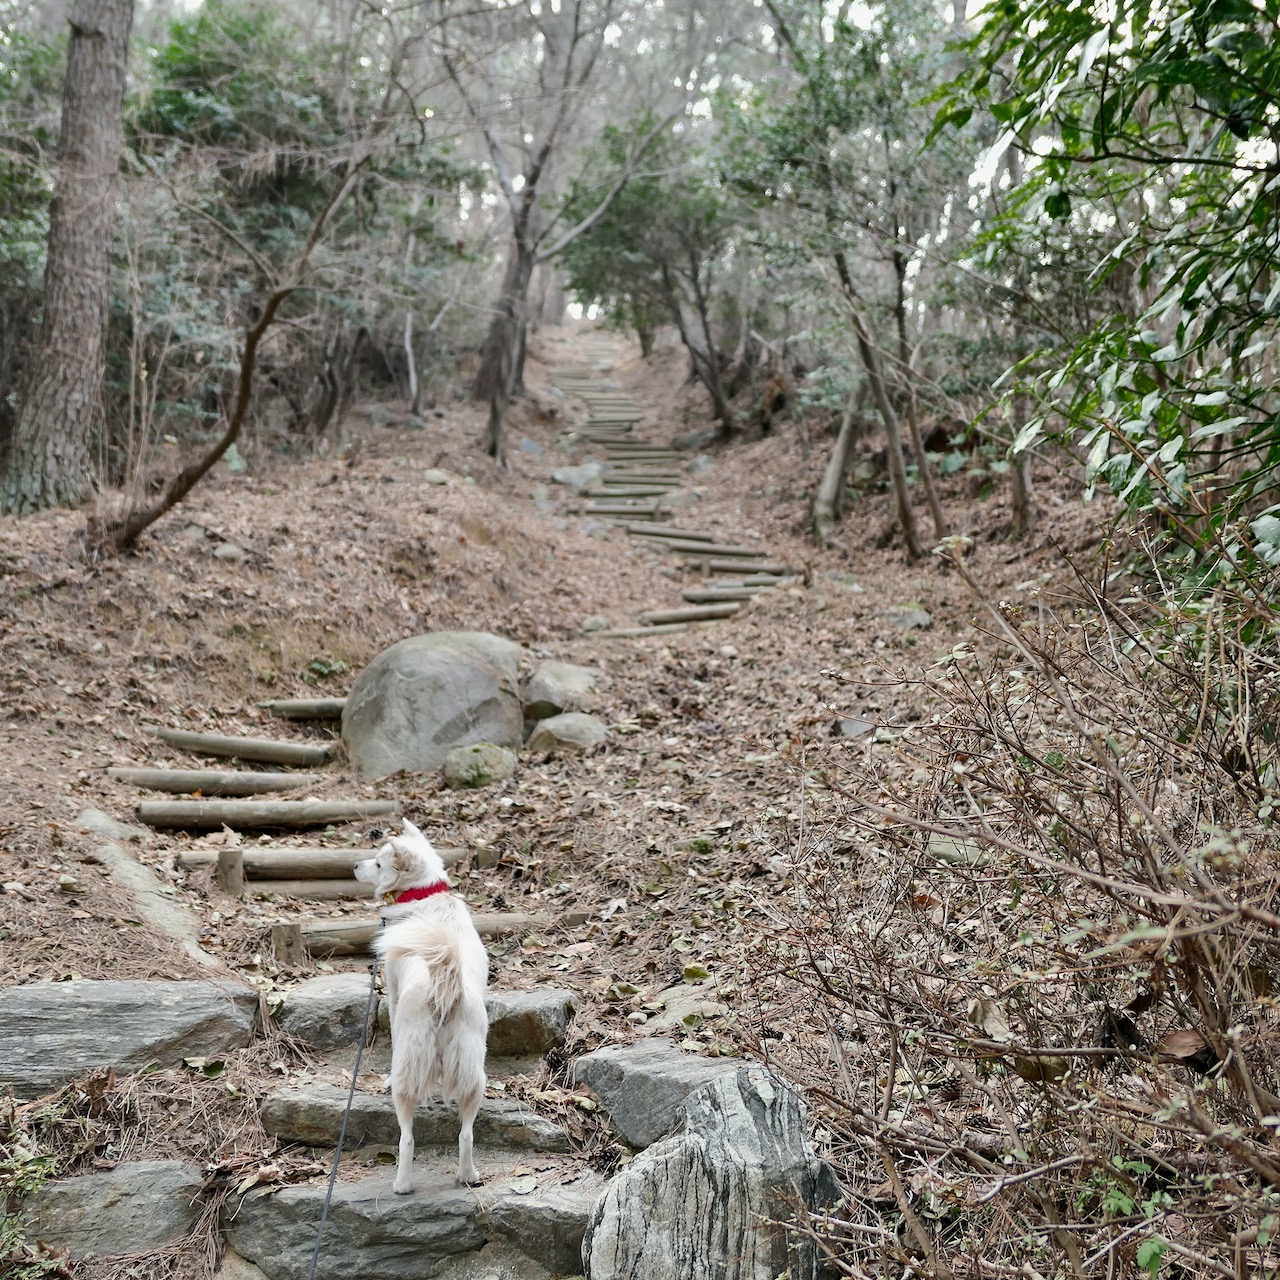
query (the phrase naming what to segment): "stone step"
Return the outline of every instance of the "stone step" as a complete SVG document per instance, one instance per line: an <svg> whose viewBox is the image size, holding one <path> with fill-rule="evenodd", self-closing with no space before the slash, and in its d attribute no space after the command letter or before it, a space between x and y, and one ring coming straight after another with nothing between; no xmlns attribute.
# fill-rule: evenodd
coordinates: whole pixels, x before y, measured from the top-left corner
<svg viewBox="0 0 1280 1280"><path fill-rule="evenodd" d="M277 1026L316 1052L356 1046L368 999L369 975L364 971L326 974L306 981L284 992L284 1002L275 1015ZM574 996L566 990L548 989L525 992L491 989L485 993L489 1025L486 1053L495 1058L539 1057L564 1046ZM379 997L377 1023L384 1032L390 1030L385 1002Z"/></svg>
<svg viewBox="0 0 1280 1280"><path fill-rule="evenodd" d="M455 1180L456 1155L414 1160L414 1192L401 1197L392 1192L393 1169L380 1169L364 1178L341 1177L335 1186L316 1280L409 1280L440 1275L478 1280L491 1275L521 1278L580 1275L582 1242L590 1212L605 1186L599 1175L565 1161L563 1167L541 1168L550 1158L538 1159L539 1172L531 1173L521 1154L477 1147L476 1164L485 1184L478 1188L460 1187ZM249 1193L226 1218L225 1230L236 1253L263 1269L269 1280L300 1280L305 1277L326 1192L324 1179ZM507 1264L463 1268L469 1256L481 1260L496 1248ZM541 1270L525 1269L526 1260Z"/></svg>
<svg viewBox="0 0 1280 1280"><path fill-rule="evenodd" d="M316 1147L336 1146L349 1090L344 1085L313 1083L279 1090L265 1096L260 1106L260 1117L266 1131L280 1141ZM569 1132L515 1100L485 1097L475 1121L474 1136L477 1145L551 1153L566 1153L571 1149ZM352 1151L364 1145L396 1146L400 1133L391 1093L366 1093L357 1088L352 1103L345 1147ZM414 1140L422 1146L451 1147L457 1144L459 1128L455 1106L434 1101L421 1104L415 1113Z"/></svg>

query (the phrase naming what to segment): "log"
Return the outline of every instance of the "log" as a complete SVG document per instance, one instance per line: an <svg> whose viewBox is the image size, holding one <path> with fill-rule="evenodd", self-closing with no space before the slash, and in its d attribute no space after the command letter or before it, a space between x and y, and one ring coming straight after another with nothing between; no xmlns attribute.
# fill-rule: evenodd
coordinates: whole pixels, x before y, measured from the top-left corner
<svg viewBox="0 0 1280 1280"><path fill-rule="evenodd" d="M677 526L655 524L651 525L637 525L634 529L628 530L639 536L654 537L675 537L688 541L697 541L714 543L719 535L713 533L683 529Z"/></svg>
<svg viewBox="0 0 1280 1280"><path fill-rule="evenodd" d="M272 951L275 960L279 965L297 966L303 964L307 958L303 943L301 928L297 922L272 925L271 934Z"/></svg>
<svg viewBox="0 0 1280 1280"><path fill-rule="evenodd" d="M303 944L310 955L315 957L366 954L381 925L376 919L346 921L325 920L301 922ZM547 922L522 912L473 914L472 918L478 933L483 937L495 937L537 927L546 927Z"/></svg>
<svg viewBox="0 0 1280 1280"><path fill-rule="evenodd" d="M741 545L706 543L666 537L661 540L668 550L681 554L686 554L701 557L711 556L723 558L731 557L749 559L758 559L767 553L760 550Z"/></svg>
<svg viewBox="0 0 1280 1280"><path fill-rule="evenodd" d="M820 547L827 548L830 544L832 529L841 516L846 478L852 461L853 449L857 437L854 408L852 401L845 411L835 444L813 501L813 524L815 539Z"/></svg>
<svg viewBox="0 0 1280 1280"><path fill-rule="evenodd" d="M709 572L724 574L741 574L748 572L755 576L769 575L778 577L793 576L795 571L784 563L764 562L753 562L741 560L721 559L709 559L704 562Z"/></svg>
<svg viewBox="0 0 1280 1280"><path fill-rule="evenodd" d="M295 880L252 880L247 883L247 891L253 898L280 897L290 897L321 901L333 901L372 898L372 886L353 879L299 879Z"/></svg>
<svg viewBox="0 0 1280 1280"><path fill-rule="evenodd" d="M638 638L648 637L660 634L672 634L687 631L689 626L684 623L663 625L654 625L603 630L589 634L594 638L603 639Z"/></svg>
<svg viewBox="0 0 1280 1280"><path fill-rule="evenodd" d="M325 698L321 699L280 699L261 702L259 706L285 719L305 721L314 720L340 720L346 704L346 698Z"/></svg>
<svg viewBox="0 0 1280 1280"><path fill-rule="evenodd" d="M338 748L335 744L317 744L259 739L193 732L177 729L161 728L155 731L158 738L170 745L192 753L298 767L312 767L327 763Z"/></svg>
<svg viewBox="0 0 1280 1280"><path fill-rule="evenodd" d="M246 847L243 852L246 875L251 879L289 879L293 880L350 879L356 864L374 858L379 850L375 848L297 848L262 846ZM179 854L177 864L180 869L191 870L214 864L218 854L211 850L189 849ZM466 858L468 850L464 847L435 846L446 867L454 865Z"/></svg>
<svg viewBox="0 0 1280 1280"><path fill-rule="evenodd" d="M145 824L159 829L218 829L225 825L235 830L263 828L320 826L386 816L398 812L399 804L395 801L316 801L185 800L181 801L143 801L136 808L137 817Z"/></svg>
<svg viewBox="0 0 1280 1280"><path fill-rule="evenodd" d="M316 786L323 781L322 775L305 773L252 772L211 770L176 770L124 767L115 767L107 769L108 777L145 789L176 794L190 794L198 792L205 796L249 796Z"/></svg>
<svg viewBox="0 0 1280 1280"><path fill-rule="evenodd" d="M221 890L237 898L241 898L245 895L246 885L243 850L239 848L225 848L218 852L217 863L216 882Z"/></svg>
<svg viewBox="0 0 1280 1280"><path fill-rule="evenodd" d="M718 620L730 617L739 612L742 607L740 603L728 602L719 604L645 612L641 618L647 623L658 625Z"/></svg>
<svg viewBox="0 0 1280 1280"><path fill-rule="evenodd" d="M761 587L736 586L738 587L695 589L682 591L682 599L695 604L711 604L729 601L746 601L768 588Z"/></svg>
<svg viewBox="0 0 1280 1280"><path fill-rule="evenodd" d="M622 486L614 487L602 486L586 491L586 497L591 498L613 498L661 496L671 491L675 486L636 486L626 487Z"/></svg>
<svg viewBox="0 0 1280 1280"><path fill-rule="evenodd" d="M649 505L629 504L621 502L613 503L605 501L594 501L585 503L582 510L584 514L594 514L624 516L642 514L648 514L651 518L656 512L659 505L655 502Z"/></svg>

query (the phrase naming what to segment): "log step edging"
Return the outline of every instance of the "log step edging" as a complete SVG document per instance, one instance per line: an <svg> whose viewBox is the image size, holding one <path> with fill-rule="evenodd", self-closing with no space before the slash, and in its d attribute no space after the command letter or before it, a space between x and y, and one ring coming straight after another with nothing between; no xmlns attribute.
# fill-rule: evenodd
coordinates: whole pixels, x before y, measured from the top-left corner
<svg viewBox="0 0 1280 1280"><path fill-rule="evenodd" d="M306 881L332 879L339 880L351 879L355 864L375 858L379 850L375 848L301 848L262 846L245 846L242 851L244 869L248 879ZM177 866L183 870L195 870L217 864L218 850L188 849L177 856ZM459 846L435 846L445 866L453 866L465 859L469 850ZM363 888L366 894L372 893L368 885Z"/></svg>
<svg viewBox="0 0 1280 1280"><path fill-rule="evenodd" d="M245 797L317 786L325 780L322 774L236 771L232 770L188 770L117 766L107 769L107 777L147 790L184 795L199 792L202 796Z"/></svg>
<svg viewBox="0 0 1280 1280"><path fill-rule="evenodd" d="M262 739L197 732L163 727L155 730L155 737L171 746L195 754L293 766L312 767L328 763L337 750L337 743L318 744Z"/></svg>
<svg viewBox="0 0 1280 1280"><path fill-rule="evenodd" d="M135 808L138 819L146 825L159 829L217 830L226 825L234 830L324 826L388 816L399 811L399 802L387 800L359 801L319 801L185 800L181 801L143 801Z"/></svg>
<svg viewBox="0 0 1280 1280"><path fill-rule="evenodd" d="M287 720L304 721L320 720L329 721L340 720L347 701L345 697L316 699L278 699L259 702L259 707Z"/></svg>
<svg viewBox="0 0 1280 1280"><path fill-rule="evenodd" d="M643 621L650 624L659 625L719 620L731 617L741 611L742 605L735 601L696 607L647 611L641 615Z"/></svg>

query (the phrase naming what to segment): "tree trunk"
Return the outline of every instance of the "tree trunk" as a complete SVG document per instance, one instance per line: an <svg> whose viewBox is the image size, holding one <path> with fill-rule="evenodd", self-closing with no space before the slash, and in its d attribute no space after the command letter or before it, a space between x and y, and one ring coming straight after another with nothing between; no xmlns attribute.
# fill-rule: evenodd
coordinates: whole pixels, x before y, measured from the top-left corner
<svg viewBox="0 0 1280 1280"><path fill-rule="evenodd" d="M3 510L18 512L83 502L91 487L91 439L100 418L109 294L110 248L114 225L117 172L123 141L122 110L134 0L77 0L73 8L63 100L58 170L51 206L41 330L24 399L16 421L0 502Z"/></svg>
<svg viewBox="0 0 1280 1280"><path fill-rule="evenodd" d="M480 362L473 388L474 398L479 401L491 400L502 373L504 349L510 346L509 326L517 295L523 304L529 281L527 275L522 289L520 285L521 255L518 245L513 243L510 247L499 296L498 305L481 349Z"/></svg>
<svg viewBox="0 0 1280 1280"><path fill-rule="evenodd" d="M1034 498L1032 474L1032 455L1028 449L1019 454L1011 454L1011 533L1016 538L1026 537L1034 529L1038 514ZM1027 397L1020 395L1014 399L1014 439L1028 419Z"/></svg>
<svg viewBox="0 0 1280 1280"><path fill-rule="evenodd" d="M482 385L487 386L490 409L485 442L486 452L503 468L506 464L506 418L511 399L514 393L521 360L525 313L529 283L534 264L533 252L516 241L503 283L503 293L484 348L476 383L477 396Z"/></svg>
<svg viewBox="0 0 1280 1280"><path fill-rule="evenodd" d="M815 539L819 546L825 548L829 546L831 531L841 514L845 483L856 437L854 408L851 402L845 411L829 462L814 499L813 510L813 527Z"/></svg>
<svg viewBox="0 0 1280 1280"><path fill-rule="evenodd" d="M895 309L898 341L898 361L905 392L909 432L921 479L925 488L934 526L935 539L939 541L947 536L948 531L933 477L926 455L918 421L918 406L910 348L906 331L905 286L907 259L901 252L895 251L893 256L897 288Z"/></svg>

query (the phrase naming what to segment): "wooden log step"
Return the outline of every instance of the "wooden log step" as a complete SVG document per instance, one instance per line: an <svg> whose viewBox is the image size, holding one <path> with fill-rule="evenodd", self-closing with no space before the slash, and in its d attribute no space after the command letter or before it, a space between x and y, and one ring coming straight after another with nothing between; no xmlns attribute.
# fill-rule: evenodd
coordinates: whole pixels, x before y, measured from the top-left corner
<svg viewBox="0 0 1280 1280"><path fill-rule="evenodd" d="M626 452L610 447L606 452L608 462L612 465L618 464L673 465L679 464L683 460L671 455Z"/></svg>
<svg viewBox="0 0 1280 1280"><path fill-rule="evenodd" d="M261 702L259 706L284 719L301 721L320 720L330 721L341 719L346 702L346 698L324 698L322 699L280 699Z"/></svg>
<svg viewBox="0 0 1280 1280"><path fill-rule="evenodd" d="M611 629L590 633L591 638L606 639L639 638L662 634L673 634L687 631L690 627L685 622L663 625L653 625Z"/></svg>
<svg viewBox="0 0 1280 1280"><path fill-rule="evenodd" d="M245 874L249 879L287 880L349 879L358 863L374 858L380 850L373 848L301 848L262 846L245 846L243 853ZM177 864L180 869L193 870L215 864L218 855L216 850L200 849L186 849L178 855ZM467 848L458 846L435 846L446 866L454 865L466 858Z"/></svg>
<svg viewBox="0 0 1280 1280"><path fill-rule="evenodd" d="M603 477L605 483L636 483L669 484L678 485L684 483L686 477L678 473L650 470L615 469L610 467Z"/></svg>
<svg viewBox="0 0 1280 1280"><path fill-rule="evenodd" d="M305 899L316 901L333 901L367 899L371 898L371 886L353 879L312 879L308 880L252 880L247 883L247 892L252 898L285 897Z"/></svg>
<svg viewBox="0 0 1280 1280"><path fill-rule="evenodd" d="M381 927L377 919L351 921L329 920L301 922L302 941L306 950L313 957L366 954ZM483 937L495 937L549 926L552 921L522 912L473 913L472 918L478 933Z"/></svg>
<svg viewBox="0 0 1280 1280"><path fill-rule="evenodd" d="M107 770L108 777L148 790L187 795L198 792L205 796L251 796L315 786L324 780L320 774L206 770L176 770L128 767L114 767Z"/></svg>
<svg viewBox="0 0 1280 1280"><path fill-rule="evenodd" d="M337 749L337 744L316 744L286 741L279 741L203 733L167 728L156 729L157 738L172 746L196 754L299 767L312 767L327 763Z"/></svg>
<svg viewBox="0 0 1280 1280"><path fill-rule="evenodd" d="M645 623L655 625L663 625L717 620L730 617L739 612L742 607L740 603L727 602L690 608L650 611L640 615Z"/></svg>
<svg viewBox="0 0 1280 1280"><path fill-rule="evenodd" d="M782 577L794 575L795 570L786 564L770 562L756 562L732 559L711 559L704 562L709 572L719 574L742 574L746 572L759 577Z"/></svg>
<svg viewBox="0 0 1280 1280"><path fill-rule="evenodd" d="M769 588L761 586L736 586L732 587L683 590L682 599L694 604L711 604L728 601L745 601Z"/></svg>
<svg viewBox="0 0 1280 1280"><path fill-rule="evenodd" d="M603 486L585 491L588 498L618 498L658 496L671 492L675 486L638 485L613 487Z"/></svg>
<svg viewBox="0 0 1280 1280"><path fill-rule="evenodd" d="M390 815L399 810L398 802L388 800L362 801L318 801L185 800L181 801L143 801L136 808L137 818L147 825L162 829L215 830L225 825L235 830L292 827L311 827L362 820Z"/></svg>
<svg viewBox="0 0 1280 1280"><path fill-rule="evenodd" d="M654 524L650 525L638 525L632 532L639 536L654 537L676 537L686 541L694 541L714 543L719 535L708 532L684 529L677 526L669 525Z"/></svg>
<svg viewBox="0 0 1280 1280"><path fill-rule="evenodd" d="M582 508L583 514L593 514L623 517L630 515L648 515L651 519L657 510L657 502L650 505L637 504L633 505L625 502L591 501L584 504Z"/></svg>
<svg viewBox="0 0 1280 1280"><path fill-rule="evenodd" d="M732 544L718 544L672 538L668 537L658 539L671 551L681 554L689 554L702 557L709 556L758 559L767 553L758 549Z"/></svg>

